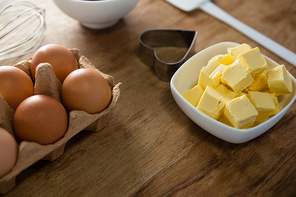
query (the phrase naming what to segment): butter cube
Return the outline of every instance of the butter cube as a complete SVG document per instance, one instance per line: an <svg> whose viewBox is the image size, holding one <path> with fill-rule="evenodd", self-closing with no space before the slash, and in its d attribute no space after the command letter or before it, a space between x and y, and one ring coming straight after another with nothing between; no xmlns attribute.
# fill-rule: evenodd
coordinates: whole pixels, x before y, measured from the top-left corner
<svg viewBox="0 0 296 197"><path fill-rule="evenodd" d="M228 65L232 64L235 60L233 57L228 54L219 54L221 55L217 55L210 59L210 61L215 61L221 64Z"/></svg>
<svg viewBox="0 0 296 197"><path fill-rule="evenodd" d="M227 88L224 84L220 84L216 89L218 91L225 95L226 95L231 99L235 98L237 95L235 92Z"/></svg>
<svg viewBox="0 0 296 197"><path fill-rule="evenodd" d="M267 63L263 56L262 56L260 51L258 47L252 49L242 53L238 56L238 58L240 62L245 68L250 70L251 74L254 75L263 72L267 67Z"/></svg>
<svg viewBox="0 0 296 197"><path fill-rule="evenodd" d="M224 64L220 64L210 75L209 77L211 78L213 83L212 82L213 86L211 87L215 88L221 83L221 79L222 73L226 67Z"/></svg>
<svg viewBox="0 0 296 197"><path fill-rule="evenodd" d="M203 89L198 85L195 86L188 91L182 94L183 97L191 104L195 107L196 107L202 95L203 91Z"/></svg>
<svg viewBox="0 0 296 197"><path fill-rule="evenodd" d="M261 122L263 122L267 120L267 119L276 108L273 96L271 94L264 92L253 91L249 91L248 93L248 97L258 112L258 116L256 117L256 121Z"/></svg>
<svg viewBox="0 0 296 197"><path fill-rule="evenodd" d="M223 112L222 110L224 107L227 101L231 100L230 99L228 96L224 95L216 90L209 86L208 85L203 93L201 98L196 108L207 115L215 119L218 119L222 113Z"/></svg>
<svg viewBox="0 0 296 197"><path fill-rule="evenodd" d="M247 96L247 93L243 92L241 92L235 97L239 97L245 95Z"/></svg>
<svg viewBox="0 0 296 197"><path fill-rule="evenodd" d="M276 93L271 93L270 95L272 96L274 103L276 107L276 109L272 112L271 112L270 116L274 115L280 112L281 110L281 108L278 101L278 97L274 94Z"/></svg>
<svg viewBox="0 0 296 197"><path fill-rule="evenodd" d="M258 115L257 111L251 102L246 95L244 95L236 98L226 103L224 111L224 115L235 128L244 129L248 128L253 125Z"/></svg>
<svg viewBox="0 0 296 197"><path fill-rule="evenodd" d="M234 58L236 60L238 56L242 53L251 49L252 49L250 45L244 43L236 47L230 48L227 49L228 54Z"/></svg>
<svg viewBox="0 0 296 197"><path fill-rule="evenodd" d="M220 75L225 65L229 65L233 63L234 61L233 57L227 54L222 54L224 55L217 55L213 57L209 60L207 65L201 69L199 78L198 83L205 91L206 86L217 87L218 84L219 86L220 76L222 75ZM216 70L218 66L219 68L220 69ZM222 63L224 66L220 66Z"/></svg>
<svg viewBox="0 0 296 197"><path fill-rule="evenodd" d="M284 65L280 65L272 69L267 73L269 89L278 95L290 94L293 90L292 78L286 69Z"/></svg>
<svg viewBox="0 0 296 197"><path fill-rule="evenodd" d="M212 87L214 86L212 78L210 78L211 73L221 64L216 61L209 61L208 64L201 69L198 82L198 86L199 84L204 91L206 87L206 86L210 86Z"/></svg>
<svg viewBox="0 0 296 197"><path fill-rule="evenodd" d="M265 90L269 88L267 80L267 75L266 71L261 72L263 73L258 74L253 77L254 81L253 82L248 88L248 90L255 91L261 91Z"/></svg>
<svg viewBox="0 0 296 197"><path fill-rule="evenodd" d="M249 70L245 69L245 67L240 64L240 61L235 61L234 63L228 66L227 67L223 72L221 77L222 83L224 83L232 88L232 90L238 94L244 89L250 85L253 81L253 79L251 75Z"/></svg>

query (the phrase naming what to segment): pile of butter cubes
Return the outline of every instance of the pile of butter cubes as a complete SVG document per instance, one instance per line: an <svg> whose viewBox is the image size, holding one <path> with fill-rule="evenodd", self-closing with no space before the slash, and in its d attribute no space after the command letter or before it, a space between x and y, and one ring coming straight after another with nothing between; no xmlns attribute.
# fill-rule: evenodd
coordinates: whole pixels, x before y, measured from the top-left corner
<svg viewBox="0 0 296 197"><path fill-rule="evenodd" d="M205 114L228 125L241 129L245 129L251 127L256 123L265 122L269 117L278 113L281 109L278 100L279 96L292 93L293 90L292 79L284 65L277 66L271 69L267 70L268 65L265 59L262 55L258 47L253 48L249 45L244 43L236 47L226 49L228 53L215 56L209 60L208 64L201 69L197 85L182 95L189 103Z"/></svg>

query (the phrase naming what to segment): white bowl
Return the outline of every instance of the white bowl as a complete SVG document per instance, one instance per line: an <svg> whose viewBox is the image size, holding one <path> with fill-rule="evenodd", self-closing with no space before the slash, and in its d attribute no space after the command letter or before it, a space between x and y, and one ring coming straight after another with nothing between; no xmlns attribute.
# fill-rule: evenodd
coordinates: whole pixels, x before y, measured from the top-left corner
<svg viewBox="0 0 296 197"><path fill-rule="evenodd" d="M98 0L94 1L80 0L53 0L57 7L61 10L66 14L74 19L78 20L82 25L88 28L95 29L101 29L106 28L112 26L117 23L120 19L128 13L135 7L139 0Z"/></svg>
<svg viewBox="0 0 296 197"><path fill-rule="evenodd" d="M283 108L279 113L273 116L266 121L253 127L246 129L237 129L220 122L206 115L197 109L188 102L183 98L182 94L186 92L195 85L197 84L198 79L201 68L207 64L207 63L213 56L227 53L227 48L236 46L240 45L238 43L228 42L222 42L209 47L201 51L193 56L182 65L175 73L171 79L170 84L172 94L176 102L186 115L198 125L205 130L215 136L221 139L231 143L243 143L253 139L264 133L277 123L287 112L296 99L296 81L292 74L293 90L291 94L283 96L279 99L279 103ZM268 64L268 69L279 65L268 57L264 56Z"/></svg>

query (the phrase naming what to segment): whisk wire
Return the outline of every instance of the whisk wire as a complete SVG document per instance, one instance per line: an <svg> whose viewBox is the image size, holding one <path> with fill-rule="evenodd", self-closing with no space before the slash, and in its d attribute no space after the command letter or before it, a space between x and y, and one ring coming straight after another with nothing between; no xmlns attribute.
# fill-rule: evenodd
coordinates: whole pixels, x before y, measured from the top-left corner
<svg viewBox="0 0 296 197"><path fill-rule="evenodd" d="M20 12L6 21L0 25L0 38L0 43L3 48L0 48L0 61L11 58L23 55L32 51L39 47L43 40L45 36L45 31L46 27L45 22L45 16L44 18L45 13L44 9L42 9L29 2L23 1L17 1L8 5L0 11L0 17L7 13L12 12L20 11ZM37 27L33 28L32 27L33 31L29 34L22 38L18 34L22 31L22 27L26 26L33 23L37 19L39 19L39 24L38 22ZM20 39L10 44L8 42L14 39L13 38ZM19 9L22 7L30 7L25 9Z"/></svg>

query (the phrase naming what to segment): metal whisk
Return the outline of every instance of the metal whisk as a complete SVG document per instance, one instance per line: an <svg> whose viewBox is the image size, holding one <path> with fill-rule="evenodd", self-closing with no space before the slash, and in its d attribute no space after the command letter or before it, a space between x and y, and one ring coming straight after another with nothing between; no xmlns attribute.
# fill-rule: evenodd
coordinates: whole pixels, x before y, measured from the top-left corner
<svg viewBox="0 0 296 197"><path fill-rule="evenodd" d="M17 1L10 4L3 8L0 12L0 61L11 58L17 57L28 53L38 48L43 40L45 36L46 25L45 24L45 11L32 3L24 1Z"/></svg>

